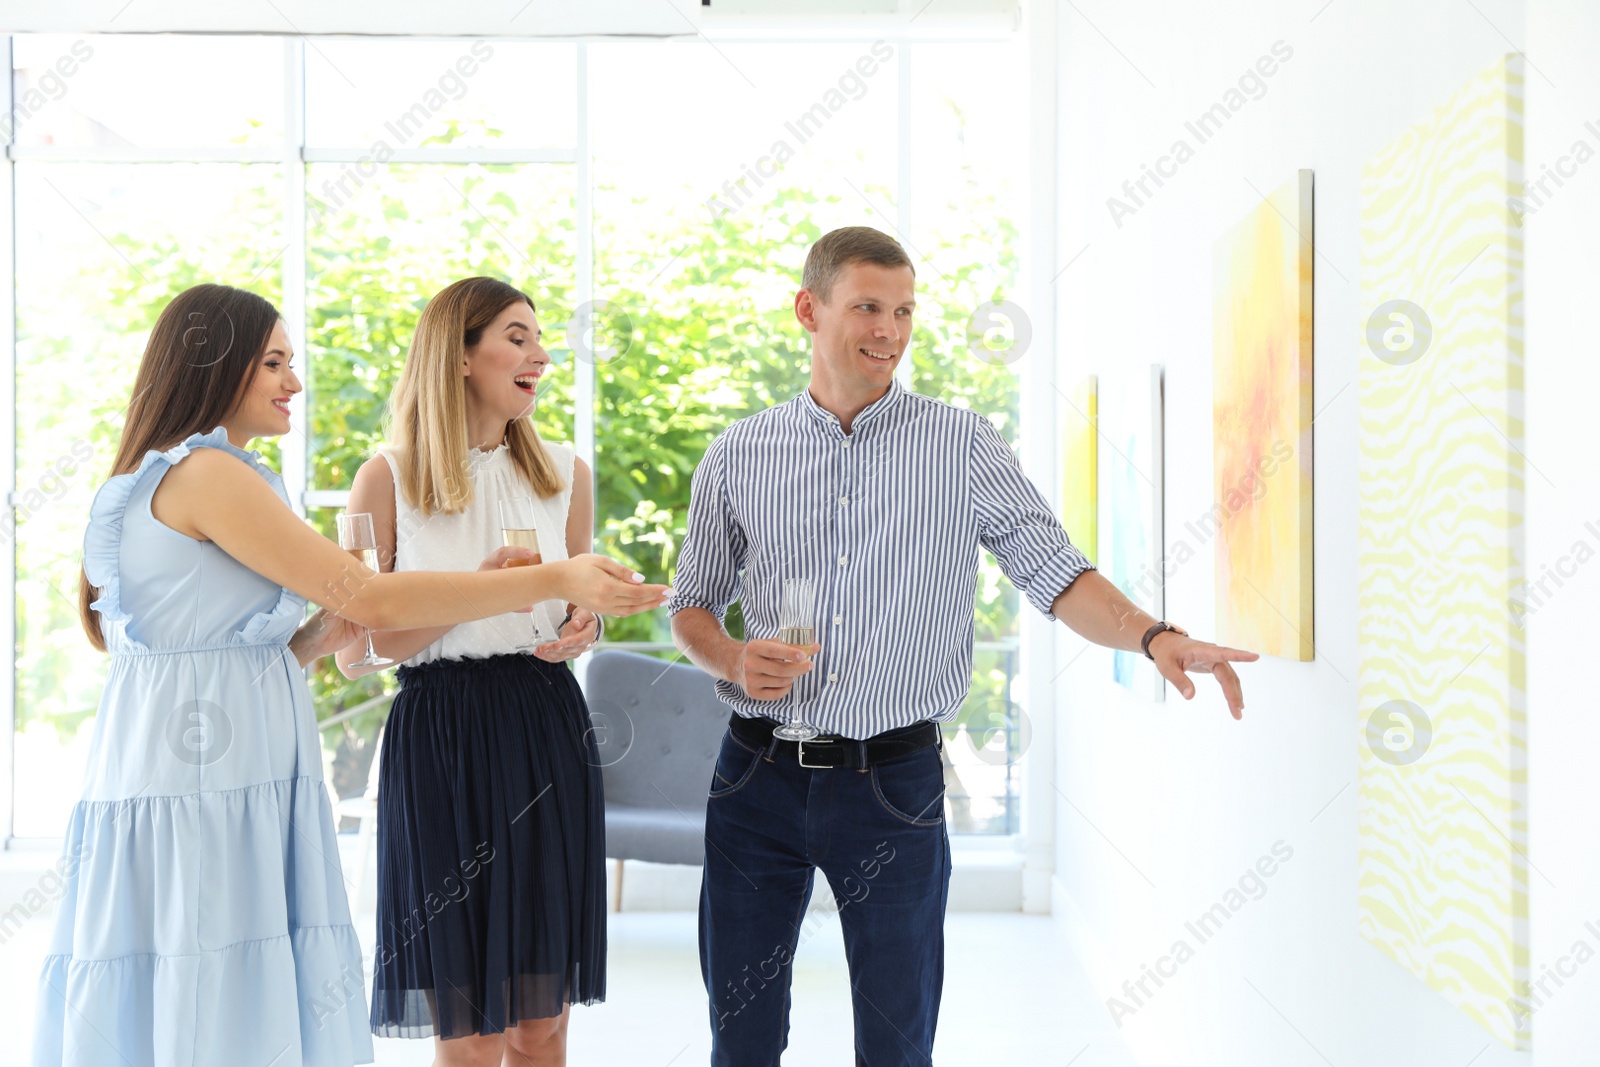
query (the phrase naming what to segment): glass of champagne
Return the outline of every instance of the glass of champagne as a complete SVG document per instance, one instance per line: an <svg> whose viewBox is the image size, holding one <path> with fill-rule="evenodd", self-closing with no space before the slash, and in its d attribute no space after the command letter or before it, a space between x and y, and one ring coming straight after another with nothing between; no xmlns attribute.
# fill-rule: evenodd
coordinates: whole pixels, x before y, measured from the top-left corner
<svg viewBox="0 0 1600 1067"><path fill-rule="evenodd" d="M783 584L779 615L779 641L792 646L809 648L814 642L813 582L808 578L786 578ZM790 721L775 728L772 735L784 740L797 741L811 740L819 736L820 732L816 727L803 721L799 715L797 691L799 678L791 689Z"/></svg>
<svg viewBox="0 0 1600 1067"><path fill-rule="evenodd" d="M346 513L337 516L337 529L340 547L348 551L366 567L376 574L380 571L373 521L370 513ZM365 628L367 656L351 663L352 667L371 667L392 665L397 661L378 656L373 646L371 628Z"/></svg>
<svg viewBox="0 0 1600 1067"><path fill-rule="evenodd" d="M504 546L530 549L533 553L532 558L520 558L508 560L506 566L522 566L542 563L537 525L532 497L516 496L500 499L499 506ZM542 635L539 627L537 611L532 618L532 640L535 645L541 642Z"/></svg>

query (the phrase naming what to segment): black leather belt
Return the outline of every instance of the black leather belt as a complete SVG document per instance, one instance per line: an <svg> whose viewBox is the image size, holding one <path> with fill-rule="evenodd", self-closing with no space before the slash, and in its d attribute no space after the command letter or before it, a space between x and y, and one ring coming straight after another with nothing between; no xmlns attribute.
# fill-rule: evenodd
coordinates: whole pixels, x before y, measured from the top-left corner
<svg viewBox="0 0 1600 1067"><path fill-rule="evenodd" d="M930 720L884 732L864 740L859 740L823 735L812 740L799 742L773 739L772 732L780 723L766 718L747 718L736 714L731 717L729 727L732 733L745 742L798 761L801 766L811 769L849 768L863 770L881 762L909 755L941 743L940 728Z"/></svg>

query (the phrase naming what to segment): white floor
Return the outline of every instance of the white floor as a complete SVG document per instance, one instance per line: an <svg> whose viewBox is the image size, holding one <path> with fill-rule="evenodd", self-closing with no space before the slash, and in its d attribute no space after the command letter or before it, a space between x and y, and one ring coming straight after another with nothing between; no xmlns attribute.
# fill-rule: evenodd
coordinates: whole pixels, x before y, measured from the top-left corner
<svg viewBox="0 0 1600 1067"><path fill-rule="evenodd" d="M946 977L935 1062L952 1065L1017 1064L1131 1065L1133 1061L1048 918L964 913L948 916ZM570 1047L572 1064L705 1064L711 1049L705 997L699 974L694 915L679 913L627 913L612 917L608 1002L574 1013ZM848 979L836 920L829 925L800 948L794 971L794 1004L789 1048L783 1062L791 1067L854 1063ZM383 1048L378 1063L427 1064L427 1057Z"/></svg>
<svg viewBox="0 0 1600 1067"><path fill-rule="evenodd" d="M1081 1067L1134 1064L1050 918L954 912L948 917L946 979L935 1060L943 1065L1034 1064ZM570 1064L680 1067L708 1062L709 1040L705 996L698 969L695 915L681 912L627 912L610 917L607 1003L575 1010L570 1035ZM826 925L803 945L794 966L794 1010L786 1067L836 1066L853 1062L849 988L836 919L828 915ZM36 978L54 909L38 915L0 943L0 999L8 1025L0 1028L0 1064L28 1064ZM375 1063L395 1067L431 1064L432 1041L378 1040ZM371 915L357 918L364 942L371 936Z"/></svg>

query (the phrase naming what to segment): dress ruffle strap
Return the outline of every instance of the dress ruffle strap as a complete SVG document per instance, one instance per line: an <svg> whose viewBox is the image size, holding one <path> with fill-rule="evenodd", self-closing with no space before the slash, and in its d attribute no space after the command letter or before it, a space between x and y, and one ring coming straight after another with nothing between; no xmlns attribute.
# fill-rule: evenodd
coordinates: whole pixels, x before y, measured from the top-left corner
<svg viewBox="0 0 1600 1067"><path fill-rule="evenodd" d="M167 450L149 450L135 471L108 479L98 491L91 506L90 519L84 538L83 565L89 581L101 594L90 606L101 614L102 627L108 647L115 651L148 652L144 644L127 636L126 629L130 616L122 606L119 570L120 552L127 505L146 477L160 477L197 448L216 448L246 463L269 483L278 497L288 503L287 491L280 476L262 461L260 451L240 449L229 441L226 428L220 425L209 433L195 433ZM284 613L303 614L306 600L286 588L272 611L261 613L233 635L232 644L254 644Z"/></svg>

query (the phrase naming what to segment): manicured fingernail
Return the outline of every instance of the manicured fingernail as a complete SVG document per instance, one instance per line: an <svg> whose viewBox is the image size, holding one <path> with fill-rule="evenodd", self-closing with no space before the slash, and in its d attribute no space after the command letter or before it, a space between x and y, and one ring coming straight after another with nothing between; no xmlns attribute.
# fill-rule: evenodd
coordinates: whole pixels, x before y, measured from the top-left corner
<svg viewBox="0 0 1600 1067"><path fill-rule="evenodd" d="M643 583L646 577L642 574L634 571L631 576L631 580L636 583Z"/></svg>

